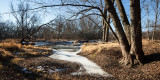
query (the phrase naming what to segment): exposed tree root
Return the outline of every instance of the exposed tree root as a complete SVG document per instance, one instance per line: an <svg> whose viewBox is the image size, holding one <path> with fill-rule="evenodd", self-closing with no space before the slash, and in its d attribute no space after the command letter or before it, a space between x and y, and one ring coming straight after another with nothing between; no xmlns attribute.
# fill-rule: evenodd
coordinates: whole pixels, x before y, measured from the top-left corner
<svg viewBox="0 0 160 80"><path fill-rule="evenodd" d="M137 55L136 53L132 54L130 53L127 57L123 57L119 62L121 64L127 66L125 65L129 65L130 69L131 68L134 66L135 62L136 59L141 66L144 65L145 61L143 56Z"/></svg>

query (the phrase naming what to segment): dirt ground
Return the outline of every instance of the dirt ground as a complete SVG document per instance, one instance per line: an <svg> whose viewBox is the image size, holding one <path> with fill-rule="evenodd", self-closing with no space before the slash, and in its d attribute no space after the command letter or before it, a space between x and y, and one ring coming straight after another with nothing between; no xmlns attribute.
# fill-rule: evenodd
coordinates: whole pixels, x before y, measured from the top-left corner
<svg viewBox="0 0 160 80"><path fill-rule="evenodd" d="M109 78L100 76L90 75L71 75L70 73L78 71L81 65L76 63L72 63L70 62L52 59L48 57L49 55L53 54L51 50L48 49L44 46L40 47L28 46L21 46L17 44L8 44L4 46L4 42L2 45L0 42L0 80L52 80L160 80L160 41L156 41L152 42L151 41L143 40L143 49L145 54L146 62L143 66L141 66L136 62L132 69L127 66L122 65L118 62L121 58L122 57L120 47L119 49L119 44L115 42L101 43L87 43L82 46L82 52L78 54L85 56L91 60L99 65L102 69L108 73L113 75L115 77Z"/></svg>
<svg viewBox="0 0 160 80"><path fill-rule="evenodd" d="M76 72L79 70L81 65L77 63L73 63L65 61L52 59L48 57L49 55L53 54L52 50L47 48L49 47L47 46L41 46L37 47L30 45L26 45L28 46L23 45L23 46L14 42L9 43L7 42L4 42L0 43L0 80L98 80L115 79L113 78L109 78L96 75L71 75L71 73Z"/></svg>
<svg viewBox="0 0 160 80"><path fill-rule="evenodd" d="M156 41L152 42L151 41L143 40L143 49L145 54L146 62L143 66L141 66L137 63L139 62L135 62L135 66L134 64L133 68L129 68L129 66L125 66L118 63L120 62L118 62L121 58L122 57L119 45L117 44L119 43L111 42L107 43L103 43L95 44L97 43L86 44L82 46L82 52L79 54L87 57L102 67L102 69L111 74L116 78L113 79L124 80L160 80L160 41Z"/></svg>

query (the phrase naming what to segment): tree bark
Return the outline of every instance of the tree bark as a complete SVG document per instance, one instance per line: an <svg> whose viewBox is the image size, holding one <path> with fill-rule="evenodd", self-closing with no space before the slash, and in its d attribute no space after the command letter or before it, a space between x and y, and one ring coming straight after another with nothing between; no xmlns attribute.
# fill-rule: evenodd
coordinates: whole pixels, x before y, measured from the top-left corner
<svg viewBox="0 0 160 80"><path fill-rule="evenodd" d="M131 65L135 64L134 63L134 56L135 56L137 60L138 60L140 64L143 64L145 60L144 59L144 53L142 49L142 38L141 23L141 17L140 4L140 0L130 0L130 12L131 26L130 25L131 33L131 48L130 53L131 61Z"/></svg>
<svg viewBox="0 0 160 80"><path fill-rule="evenodd" d="M111 18L113 22L113 24L117 33L117 34L119 41L122 52L123 58L121 62L125 64L126 66L129 62L129 53L130 47L126 36L123 29L119 18L114 7L112 2L110 1L112 0L104 0L105 4L107 4L107 7L106 7L110 13Z"/></svg>
<svg viewBox="0 0 160 80"><path fill-rule="evenodd" d="M158 10L159 4L159 0L156 0L156 11L155 20L154 27L152 35L152 41L155 40L155 34L157 22L158 16Z"/></svg>
<svg viewBox="0 0 160 80"><path fill-rule="evenodd" d="M109 38L109 26L107 26L107 23L106 25L105 20L103 20L103 36L102 41L107 42L108 42ZM107 22L109 21L107 20L106 20ZM108 24L110 24L109 22Z"/></svg>
<svg viewBox="0 0 160 80"><path fill-rule="evenodd" d="M122 23L125 31L125 33L127 37L129 43L129 45L131 41L130 36L130 24L128 19L123 5L121 1L122 0L116 0L116 2L119 12Z"/></svg>
<svg viewBox="0 0 160 80"><path fill-rule="evenodd" d="M108 9L104 8L103 15L104 18L102 19L103 25L103 39L101 39L105 42L108 42L108 33L109 33L107 29L108 29L106 24L105 21L106 20L107 22L107 10ZM107 6L105 3L105 8ZM104 19L105 19L105 20L104 21Z"/></svg>
<svg viewBox="0 0 160 80"><path fill-rule="evenodd" d="M147 3L147 35L148 41L150 39L149 32L149 10L148 12L149 8L149 5Z"/></svg>
<svg viewBox="0 0 160 80"><path fill-rule="evenodd" d="M109 40L109 27L106 23L105 27L106 25L106 32L105 35L106 33L105 38L105 42L108 42ZM108 24L110 24L110 14L109 12L107 18Z"/></svg>
<svg viewBox="0 0 160 80"><path fill-rule="evenodd" d="M102 20L103 28L102 41L105 42L106 34L106 26L103 18Z"/></svg>

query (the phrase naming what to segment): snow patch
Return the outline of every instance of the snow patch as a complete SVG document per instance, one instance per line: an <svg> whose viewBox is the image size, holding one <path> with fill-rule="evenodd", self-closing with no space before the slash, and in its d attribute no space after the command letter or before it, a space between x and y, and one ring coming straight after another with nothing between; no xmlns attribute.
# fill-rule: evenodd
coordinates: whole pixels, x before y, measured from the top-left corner
<svg viewBox="0 0 160 80"><path fill-rule="evenodd" d="M30 73L29 74L33 72L27 70L27 68L23 68L20 70L26 73Z"/></svg>
<svg viewBox="0 0 160 80"><path fill-rule="evenodd" d="M41 66L37 66L37 70L39 71L43 71L45 69Z"/></svg>
<svg viewBox="0 0 160 80"><path fill-rule="evenodd" d="M52 44L48 42L43 42L39 41L41 42L35 42L35 46L40 46Z"/></svg>
<svg viewBox="0 0 160 80"><path fill-rule="evenodd" d="M95 74L107 77L113 77L111 76L113 75L109 74L101 69L101 67L100 67L95 63L91 61L85 57L78 55L76 54L80 52L81 52L81 48L79 51L75 52L60 51L55 49L53 49L54 54L48 57L50 57L54 59L64 60L67 61L74 62L82 64L82 66L85 70L86 71L81 71L81 67L80 70L78 72L70 73L73 75L89 74Z"/></svg>
<svg viewBox="0 0 160 80"><path fill-rule="evenodd" d="M64 71L68 68L60 69L53 69L52 67L46 66L38 66L36 67L37 71L46 72L52 73L57 72Z"/></svg>
<svg viewBox="0 0 160 80"><path fill-rule="evenodd" d="M20 53L18 52L14 53L17 55Z"/></svg>

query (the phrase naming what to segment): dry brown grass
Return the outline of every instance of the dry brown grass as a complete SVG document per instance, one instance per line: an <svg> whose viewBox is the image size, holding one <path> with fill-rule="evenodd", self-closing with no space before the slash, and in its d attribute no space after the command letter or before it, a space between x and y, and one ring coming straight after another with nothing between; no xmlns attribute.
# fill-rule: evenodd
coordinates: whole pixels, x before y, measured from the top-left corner
<svg viewBox="0 0 160 80"><path fill-rule="evenodd" d="M21 61L25 60L22 58L16 57L18 58L13 58L11 61L12 63L17 64Z"/></svg>
<svg viewBox="0 0 160 80"><path fill-rule="evenodd" d="M96 53L96 54L101 52L103 50L109 50L115 48L119 48L120 47L118 43L116 42L109 42L105 43L87 43L83 44L81 48L83 53L89 54ZM143 39L142 41L143 47L143 51L144 49L145 54L156 53L160 52L160 40L156 40L154 41Z"/></svg>
<svg viewBox="0 0 160 80"><path fill-rule="evenodd" d="M0 48L2 48L8 51L14 52L17 51L21 50L21 47L22 45L18 43L12 42L4 42L0 43Z"/></svg>
<svg viewBox="0 0 160 80"><path fill-rule="evenodd" d="M1 61L0 64L0 70L3 69L3 66Z"/></svg>
<svg viewBox="0 0 160 80"><path fill-rule="evenodd" d="M30 45L21 45L21 44L16 42L16 40L9 39L2 41L0 44L0 51L4 54L0 54L4 56L7 55L15 55L13 54L18 53L19 56L23 57L27 57L27 58L31 57L42 56L47 55L51 55L52 54L52 50L46 47L38 47Z"/></svg>
<svg viewBox="0 0 160 80"><path fill-rule="evenodd" d="M17 76L15 75L20 75L18 79L19 79L23 80L24 76L28 76L28 73L27 75L22 72L20 67L23 67L18 65L21 65L18 63L22 63L26 60L32 58L43 56L50 56L48 55L52 54L52 50L47 48L41 47L37 47L30 45L21 45L17 40L7 39L8 40L4 40L0 42L0 76L2 80L7 78L7 77L11 77L11 76L16 79L17 79ZM2 75L4 74L8 73L7 74L9 73L11 75ZM33 73L33 76L31 76L35 79L36 78ZM27 62L26 64L28 64ZM16 76L13 76L14 75Z"/></svg>
<svg viewBox="0 0 160 80"><path fill-rule="evenodd" d="M160 40L151 41L147 40L143 40L143 49L145 54L158 53L160 53Z"/></svg>
<svg viewBox="0 0 160 80"><path fill-rule="evenodd" d="M119 44L115 42L109 42L107 43L93 43L83 44L81 48L83 53L90 54L95 53L93 54L97 54L101 52L102 50L107 49L108 50L115 47L119 47Z"/></svg>
<svg viewBox="0 0 160 80"><path fill-rule="evenodd" d="M53 79L58 80L60 80L61 79L59 75L59 73L54 73L53 78Z"/></svg>
<svg viewBox="0 0 160 80"><path fill-rule="evenodd" d="M22 48L23 52L19 52L18 56L19 54L20 56L29 58L30 57L35 57L42 56L51 55L52 53L52 49L42 47L38 47L30 45L25 46L27 45L22 46Z"/></svg>
<svg viewBox="0 0 160 80"><path fill-rule="evenodd" d="M102 69L109 73L113 75L119 80L119 79L122 80L160 80L160 46L160 40L151 41L149 40L144 39L142 42L143 44L143 50L145 55L146 63L142 66L141 67L135 59L135 64L133 68L128 68L128 66L125 66L118 63L122 56L120 47L119 47L118 43L109 43L91 44L86 44L82 46L82 51L84 52L80 53L80 54L85 56L96 63L102 67ZM97 55L95 57L95 54L99 54Z"/></svg>
<svg viewBox="0 0 160 80"><path fill-rule="evenodd" d="M10 53L10 52L5 50L5 49L0 48L0 55L4 57L10 55L12 55L12 53Z"/></svg>

